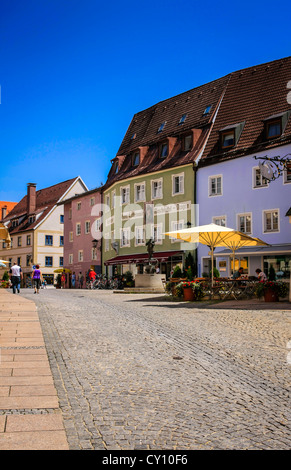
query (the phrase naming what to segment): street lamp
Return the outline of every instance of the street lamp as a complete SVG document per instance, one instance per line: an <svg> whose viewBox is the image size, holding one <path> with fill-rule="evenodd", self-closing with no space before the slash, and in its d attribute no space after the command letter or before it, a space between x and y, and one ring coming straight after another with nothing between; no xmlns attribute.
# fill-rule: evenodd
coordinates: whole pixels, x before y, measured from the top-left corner
<svg viewBox="0 0 291 470"><path fill-rule="evenodd" d="M268 157L267 156L261 157L254 156L255 160L260 160L259 165L260 171L262 176L271 182L275 180L281 176L287 169L291 162L291 154L289 153L284 156L280 156ZM289 295L289 302L291 302L291 272L290 272ZM291 224L290 217L289 219Z"/></svg>

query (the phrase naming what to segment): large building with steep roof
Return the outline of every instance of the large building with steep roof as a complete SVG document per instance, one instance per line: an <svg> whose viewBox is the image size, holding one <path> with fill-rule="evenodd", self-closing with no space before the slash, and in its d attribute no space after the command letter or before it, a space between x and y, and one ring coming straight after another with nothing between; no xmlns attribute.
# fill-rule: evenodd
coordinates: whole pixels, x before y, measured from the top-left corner
<svg viewBox="0 0 291 470"><path fill-rule="evenodd" d="M201 245L197 247L165 237L165 232L214 221L265 239L269 244L286 245L288 237L285 214L290 207L290 165L285 171L280 183L266 184L254 155L290 154L291 126L291 106L287 99L291 73L291 57L240 70L176 96L160 102L134 115L111 167L103 192L103 200L105 207L103 218L103 260L109 274L118 269L139 272L147 261L146 243L152 237L155 242L154 255L162 273L168 275L175 264L183 264L186 252L191 251L196 254L197 267L200 274L209 268L208 248ZM245 271L251 274L258 263L266 270L271 262L261 257L244 260ZM227 257L227 269L223 261L221 274L230 274L232 268ZM290 264L288 249L285 245L283 263Z"/></svg>

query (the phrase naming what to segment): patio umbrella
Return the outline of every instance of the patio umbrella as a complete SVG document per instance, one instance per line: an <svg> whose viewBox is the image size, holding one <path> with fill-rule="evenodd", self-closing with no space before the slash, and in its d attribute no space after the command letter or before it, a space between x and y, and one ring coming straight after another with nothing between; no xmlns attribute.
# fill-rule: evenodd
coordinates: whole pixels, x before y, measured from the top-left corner
<svg viewBox="0 0 291 470"><path fill-rule="evenodd" d="M8 230L4 224L0 223L0 240L2 240L6 242L7 246L7 248L10 248L11 242L11 240L10 235Z"/></svg>
<svg viewBox="0 0 291 470"><path fill-rule="evenodd" d="M214 254L214 250L216 247L227 246L226 243L231 243L235 246L238 246L238 243L243 241L249 240L252 238L239 231L212 223L209 224L171 232L167 232L166 235L178 239L192 243L201 243L206 245L210 248L211 254L212 272L211 277L213 287L213 276Z"/></svg>
<svg viewBox="0 0 291 470"><path fill-rule="evenodd" d="M59 268L55 270L54 269L54 273L63 273L63 272L67 273L71 273L71 270L66 268Z"/></svg>
<svg viewBox="0 0 291 470"><path fill-rule="evenodd" d="M233 257L233 269L234 271L235 261L235 251L240 248L252 246L269 246L269 244L256 237L251 237L243 234L241 235L245 235L238 238L231 239L233 238L231 238L223 240L219 246L224 246L228 248L232 251Z"/></svg>
<svg viewBox="0 0 291 470"><path fill-rule="evenodd" d="M5 263L4 265L4 263L0 261L0 267L5 267L6 268L7 267Z"/></svg>

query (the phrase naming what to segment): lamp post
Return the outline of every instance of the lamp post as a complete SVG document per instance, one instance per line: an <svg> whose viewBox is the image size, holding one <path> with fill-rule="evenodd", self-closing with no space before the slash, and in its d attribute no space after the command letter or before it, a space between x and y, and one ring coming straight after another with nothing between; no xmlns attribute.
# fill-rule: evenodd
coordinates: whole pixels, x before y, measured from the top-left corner
<svg viewBox="0 0 291 470"><path fill-rule="evenodd" d="M284 171L287 171L288 165L291 165L291 154L289 153L284 156L280 156L268 157L269 156L260 157L254 156L255 160L259 160L259 166L261 175L269 181L273 181L277 179L283 175ZM290 271L289 292L289 302L291 302L291 273ZM289 221L291 224L291 219L289 216Z"/></svg>

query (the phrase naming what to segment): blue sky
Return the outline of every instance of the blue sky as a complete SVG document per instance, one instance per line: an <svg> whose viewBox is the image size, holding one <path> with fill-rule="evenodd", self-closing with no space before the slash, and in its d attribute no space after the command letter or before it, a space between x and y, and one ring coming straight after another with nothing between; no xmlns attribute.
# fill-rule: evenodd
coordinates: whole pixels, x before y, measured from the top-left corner
<svg viewBox="0 0 291 470"><path fill-rule="evenodd" d="M238 3L226 1L191 1L131 0L104 2L97 0L2 0L0 15L0 79L1 93L0 116L0 151L1 161L0 184L0 200L19 201L26 193L26 184L34 181L39 189L79 175L91 190L106 181L111 159L116 155L120 144L134 114L158 102L239 69L289 56L291 50L290 23L290 3L284 0L272 5L262 1L246 1Z"/></svg>

